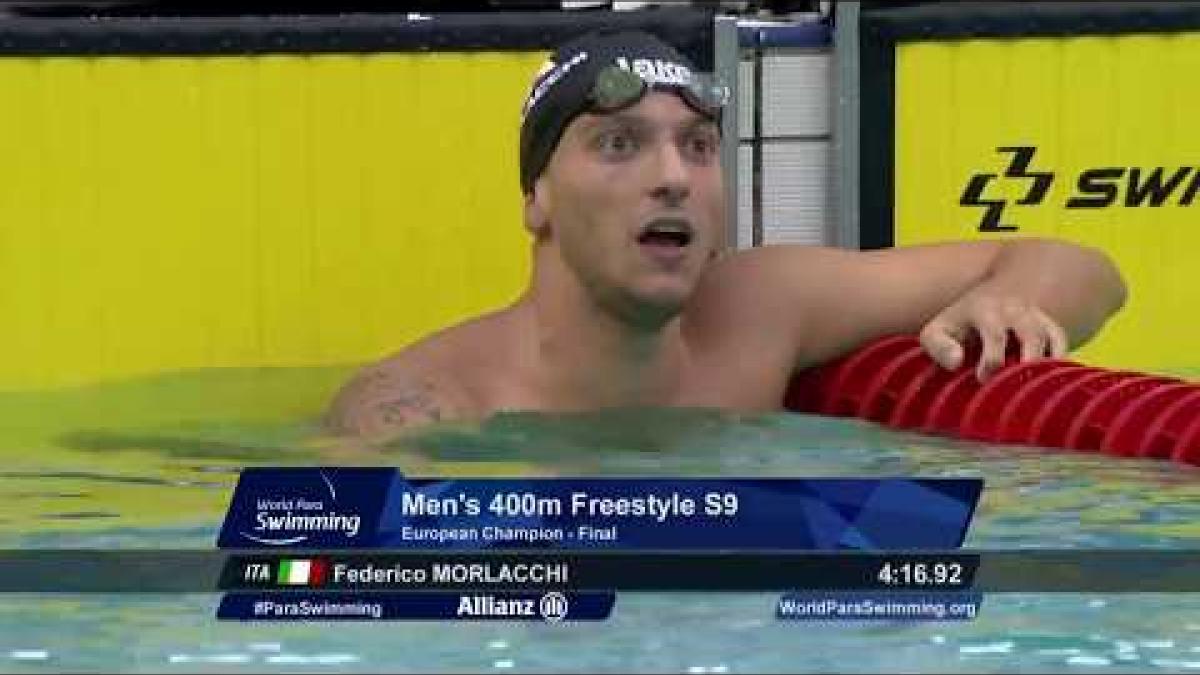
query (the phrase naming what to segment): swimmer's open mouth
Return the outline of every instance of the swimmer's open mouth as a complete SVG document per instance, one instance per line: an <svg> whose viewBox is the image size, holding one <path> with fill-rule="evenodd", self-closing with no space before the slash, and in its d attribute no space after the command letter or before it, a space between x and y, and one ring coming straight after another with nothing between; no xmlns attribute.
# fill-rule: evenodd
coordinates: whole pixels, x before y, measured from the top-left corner
<svg viewBox="0 0 1200 675"><path fill-rule="evenodd" d="M637 239L639 244L660 246L685 247L691 242L694 236L693 228L688 221L678 218L660 218L647 223L642 229Z"/></svg>

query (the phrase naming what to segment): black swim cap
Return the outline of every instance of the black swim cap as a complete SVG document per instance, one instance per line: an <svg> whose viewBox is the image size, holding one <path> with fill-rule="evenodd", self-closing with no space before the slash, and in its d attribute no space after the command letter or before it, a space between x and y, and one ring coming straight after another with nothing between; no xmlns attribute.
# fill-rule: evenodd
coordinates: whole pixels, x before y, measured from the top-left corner
<svg viewBox="0 0 1200 675"><path fill-rule="evenodd" d="M576 38L559 47L538 73L523 106L520 142L520 180L523 193L531 192L535 181L545 168L564 130L575 117L589 108L592 102L590 97L598 75L607 68L617 67L638 74L650 87L681 91L695 85L697 72L692 62L674 48L653 35L640 31L596 31Z"/></svg>

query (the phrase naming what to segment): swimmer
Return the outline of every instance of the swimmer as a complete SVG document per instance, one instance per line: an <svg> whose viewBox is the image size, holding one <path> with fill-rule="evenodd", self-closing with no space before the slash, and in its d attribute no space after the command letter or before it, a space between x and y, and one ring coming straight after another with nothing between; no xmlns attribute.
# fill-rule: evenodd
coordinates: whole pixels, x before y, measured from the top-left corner
<svg viewBox="0 0 1200 675"><path fill-rule="evenodd" d="M510 306L441 331L358 373L337 395L326 418L337 433L379 440L429 422L480 420L496 412L512 410L575 411L615 407L701 407L750 412L780 410L788 381L796 371L831 360L887 333L918 333L924 349L945 369L960 366L968 339L982 344L977 376L982 380L1003 363L1010 331L1019 342L1022 360L1061 356L1091 338L1124 303L1126 292L1120 272L1103 252L1055 240L971 241L867 251L792 245L765 246L726 252L725 193L719 159L721 89L706 85L686 58L656 37L641 32L596 32L562 45L536 78L526 100L520 138L520 181L524 196L524 221L533 245L531 278L524 293Z"/></svg>

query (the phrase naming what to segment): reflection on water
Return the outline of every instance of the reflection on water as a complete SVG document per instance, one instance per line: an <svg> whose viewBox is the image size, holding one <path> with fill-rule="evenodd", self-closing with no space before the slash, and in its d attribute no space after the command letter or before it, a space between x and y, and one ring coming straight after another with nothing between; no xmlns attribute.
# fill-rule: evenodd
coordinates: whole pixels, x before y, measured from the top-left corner
<svg viewBox="0 0 1200 675"><path fill-rule="evenodd" d="M321 436L313 419L343 370L302 371L208 371L66 392L0 394L0 450L6 459L0 475L0 544L9 547L210 548L239 468L249 464L372 464L396 466L413 475L834 476L983 476L987 484L966 544L975 547L1195 547L1200 541L1200 469L1157 461L1119 460L1086 454L973 444L887 431L864 423L793 415L742 416L702 410L623 410L571 415L503 414L477 427L445 426L382 448L358 447ZM772 594L624 594L610 622L594 625L404 624L230 624L213 621L217 596L7 596L0 608L0 671L178 670L183 671L649 671L711 673L757 671L1011 672L1016 670L1155 672L1200 669L1200 598L1186 595L992 594L974 623L832 625L775 622Z"/></svg>

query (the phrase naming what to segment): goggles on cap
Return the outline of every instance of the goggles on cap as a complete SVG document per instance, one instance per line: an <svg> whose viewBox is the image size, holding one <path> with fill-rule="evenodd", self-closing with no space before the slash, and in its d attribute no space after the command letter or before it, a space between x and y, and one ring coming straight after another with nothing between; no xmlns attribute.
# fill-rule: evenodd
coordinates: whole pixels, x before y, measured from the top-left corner
<svg viewBox="0 0 1200 675"><path fill-rule="evenodd" d="M652 84L636 73L616 65L611 65L601 70L597 75L589 95L589 110L604 113L615 112L637 104L651 88L665 89L679 93L686 103L700 114L713 119L719 118L722 108L729 102L730 94L729 87L719 84L711 75L694 73L689 77L686 85L670 84Z"/></svg>

